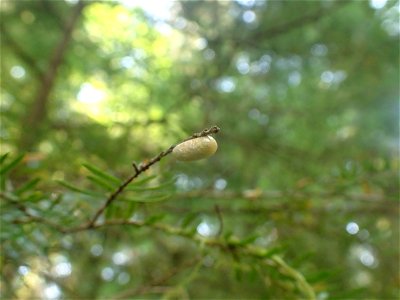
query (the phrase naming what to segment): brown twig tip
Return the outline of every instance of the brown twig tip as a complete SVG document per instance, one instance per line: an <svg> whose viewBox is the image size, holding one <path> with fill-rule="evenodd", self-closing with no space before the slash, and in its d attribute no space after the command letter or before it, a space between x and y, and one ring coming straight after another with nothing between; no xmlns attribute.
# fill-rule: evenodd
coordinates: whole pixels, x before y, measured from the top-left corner
<svg viewBox="0 0 400 300"><path fill-rule="evenodd" d="M219 132L220 130L220 129L217 125L213 126L209 128L204 130L200 133L198 134L201 136L205 136L211 134L215 134Z"/></svg>
<svg viewBox="0 0 400 300"><path fill-rule="evenodd" d="M219 127L215 125L216 126L214 126L209 129L211 134L214 134L219 132L220 131L220 127Z"/></svg>
<svg viewBox="0 0 400 300"><path fill-rule="evenodd" d="M198 133L194 133L192 136L185 140L185 141L196 138L207 136L211 134L215 134L219 132L220 130L220 128L219 127L215 125Z"/></svg>
<svg viewBox="0 0 400 300"><path fill-rule="evenodd" d="M140 172L139 171L139 169L135 162L132 162L132 165L136 173Z"/></svg>

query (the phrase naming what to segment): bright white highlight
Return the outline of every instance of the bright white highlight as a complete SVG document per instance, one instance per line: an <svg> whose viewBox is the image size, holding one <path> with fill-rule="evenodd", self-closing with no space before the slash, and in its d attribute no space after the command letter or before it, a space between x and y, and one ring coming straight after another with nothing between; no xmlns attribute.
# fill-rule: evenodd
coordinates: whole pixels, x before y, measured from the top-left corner
<svg viewBox="0 0 400 300"><path fill-rule="evenodd" d="M26 76L24 75L26 74L25 69L21 66L13 66L10 71L11 76L16 79L21 79Z"/></svg>
<svg viewBox="0 0 400 300"><path fill-rule="evenodd" d="M59 299L61 295L61 291L60 289L56 284L52 283L45 287L43 292L45 299L52 300Z"/></svg>
<svg viewBox="0 0 400 300"><path fill-rule="evenodd" d="M101 90L94 87L92 84L88 83L84 83L83 85L82 83L80 90L77 95L77 98L80 102L88 104L97 104L102 101L105 97L105 93Z"/></svg>
<svg viewBox="0 0 400 300"><path fill-rule="evenodd" d="M371 0L369 1L370 6L374 9L381 9L386 5L387 1L388 0Z"/></svg>
<svg viewBox="0 0 400 300"><path fill-rule="evenodd" d="M69 276L72 272L72 267L70 262L64 261L66 262L61 262L55 265L53 269L53 273L54 273L56 277L65 277Z"/></svg>
<svg viewBox="0 0 400 300"><path fill-rule="evenodd" d="M197 232L201 235L207 237L212 235L212 230L211 226L207 223L205 222L201 222L197 227Z"/></svg>
<svg viewBox="0 0 400 300"><path fill-rule="evenodd" d="M165 0L160 1L158 0L120 0L119 2L126 7L131 8L139 7L143 9L146 13L156 20L165 20L169 19L171 15L170 10L174 2L175 1Z"/></svg>
<svg viewBox="0 0 400 300"><path fill-rule="evenodd" d="M254 11L248 10L246 11L245 11L242 17L243 21L246 23L253 23L256 19L256 13L255 15Z"/></svg>
<svg viewBox="0 0 400 300"><path fill-rule="evenodd" d="M113 263L117 265L123 265L128 263L130 259L130 256L124 252L122 251L120 251L113 254L112 259Z"/></svg>
<svg viewBox="0 0 400 300"><path fill-rule="evenodd" d="M109 267L106 267L102 269L101 274L102 279L106 281L111 281L114 277L115 273L113 269Z"/></svg>
<svg viewBox="0 0 400 300"><path fill-rule="evenodd" d="M349 222L346 226L346 230L349 234L354 235L358 233L359 231L359 227L357 223L353 222Z"/></svg>

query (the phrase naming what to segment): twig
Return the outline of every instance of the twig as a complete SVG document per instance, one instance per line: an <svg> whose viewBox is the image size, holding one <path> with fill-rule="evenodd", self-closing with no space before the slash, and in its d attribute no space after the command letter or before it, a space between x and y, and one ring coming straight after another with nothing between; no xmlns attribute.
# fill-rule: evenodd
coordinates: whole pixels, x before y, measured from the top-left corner
<svg viewBox="0 0 400 300"><path fill-rule="evenodd" d="M132 163L135 173L127 179L112 193L101 207L97 211L88 223L84 224L81 228L93 228L95 223L102 214L112 203L116 199L118 195L122 193L126 187L131 182L142 173L148 169L153 165L172 152L176 145L172 145L166 150L161 152L156 156L147 162L139 164L137 167L136 163ZM204 130L198 133L194 133L193 135L188 138L183 141L185 141L196 138L218 133L220 129L217 125L212 127Z"/></svg>
<svg viewBox="0 0 400 300"><path fill-rule="evenodd" d="M273 265L276 267L278 267L281 273L286 275L290 277L296 282L297 288L303 295L306 299L313 300L317 299L314 291L310 285L308 283L302 274L288 265L282 258L276 255L274 255L269 259L268 263Z"/></svg>

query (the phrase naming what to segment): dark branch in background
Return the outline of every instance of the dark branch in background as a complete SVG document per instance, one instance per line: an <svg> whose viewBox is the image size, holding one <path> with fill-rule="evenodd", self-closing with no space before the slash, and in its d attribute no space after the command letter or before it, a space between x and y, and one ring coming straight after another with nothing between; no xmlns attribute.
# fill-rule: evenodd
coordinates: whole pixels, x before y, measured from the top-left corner
<svg viewBox="0 0 400 300"><path fill-rule="evenodd" d="M112 203L116 199L118 195L122 193L128 184L130 183L142 173L148 169L153 165L172 152L176 145L172 145L166 150L161 152L156 156L147 162L141 163L138 167L135 162L133 165L134 171L135 171L133 175L127 179L111 194L105 202L94 215L90 221L82 226L78 228L74 229L70 229L69 231L81 230L83 228L88 229L93 228L95 223L102 214ZM202 132L193 134L192 136L184 140L184 141L217 133L219 132L220 128L216 126L211 127L211 128L203 130Z"/></svg>
<svg viewBox="0 0 400 300"><path fill-rule="evenodd" d="M27 128L31 129L25 133L21 135L20 144L21 147L26 150L30 150L30 149L38 138L37 137L40 125L46 117L47 111L47 105L50 93L53 87L57 73L61 65L68 45L71 39L73 30L85 5L84 1L79 1L74 8L71 16L65 24L63 35L59 43L55 48L49 62L48 69L42 77L41 85L37 94L33 102L32 106L24 120Z"/></svg>

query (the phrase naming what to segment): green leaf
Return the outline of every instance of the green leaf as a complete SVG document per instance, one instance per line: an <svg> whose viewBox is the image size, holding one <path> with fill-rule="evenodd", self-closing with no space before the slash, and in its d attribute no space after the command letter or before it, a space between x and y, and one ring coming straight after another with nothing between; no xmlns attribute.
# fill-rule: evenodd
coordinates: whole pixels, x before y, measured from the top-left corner
<svg viewBox="0 0 400 300"><path fill-rule="evenodd" d="M171 195L153 195L149 197L142 197L138 196L138 198L124 197L119 198L123 201L133 202L144 203L153 203L165 201L171 197Z"/></svg>
<svg viewBox="0 0 400 300"><path fill-rule="evenodd" d="M340 272L337 268L337 270L325 270L319 271L313 274L307 276L307 282L311 283L315 283L325 281L327 281L334 276L340 276Z"/></svg>
<svg viewBox="0 0 400 300"><path fill-rule="evenodd" d="M33 178L33 179L29 181L17 189L15 190L15 194L20 195L27 191L28 191L34 188L40 180L40 178Z"/></svg>
<svg viewBox="0 0 400 300"><path fill-rule="evenodd" d="M243 271L240 265L241 264L235 263L234 265L234 269L235 279L240 282L242 281L243 277Z"/></svg>
<svg viewBox="0 0 400 300"><path fill-rule="evenodd" d="M157 177L157 175L149 175L151 176L144 177L140 179L136 180L136 179L128 186L130 187L136 185L142 185L147 182L152 180L153 179Z"/></svg>
<svg viewBox="0 0 400 300"><path fill-rule="evenodd" d="M116 187L101 178L89 175L87 178L95 184L109 191L111 191L115 190Z"/></svg>
<svg viewBox="0 0 400 300"><path fill-rule="evenodd" d="M115 185L119 185L121 182L122 181L118 178L101 170L94 166L87 163L84 163L83 166L93 174L98 177L105 179L108 183L109 181L113 182Z"/></svg>
<svg viewBox="0 0 400 300"><path fill-rule="evenodd" d="M284 247L280 246L276 246L278 247L273 247L267 250L267 251L263 257L267 258L277 254L282 254L283 250L284 252Z"/></svg>
<svg viewBox="0 0 400 300"><path fill-rule="evenodd" d="M150 217L147 219L146 219L145 223L149 225L152 224L153 224L161 220L167 216L164 214L158 214L160 215L155 215Z"/></svg>
<svg viewBox="0 0 400 300"><path fill-rule="evenodd" d="M113 203L112 208L112 217L115 218L119 219L123 218L123 214L124 210L121 206L120 203Z"/></svg>
<svg viewBox="0 0 400 300"><path fill-rule="evenodd" d="M76 192L83 194L84 194L92 196L100 196L101 194L87 190L76 187L62 180L56 180L56 182L70 190Z"/></svg>
<svg viewBox="0 0 400 300"><path fill-rule="evenodd" d="M170 187L172 184L172 182L167 182L156 186L143 187L129 186L125 189L131 191L139 191L137 192L144 191L153 191L162 189L166 187Z"/></svg>
<svg viewBox="0 0 400 300"><path fill-rule="evenodd" d="M130 202L128 203L124 203L124 205L123 209L121 213L121 217L126 219L132 216L136 208L137 204L134 202Z"/></svg>
<svg viewBox="0 0 400 300"><path fill-rule="evenodd" d="M21 162L24 157L24 154L22 154L18 156L13 160L9 163L3 166L0 170L0 175L3 175L10 171L14 168Z"/></svg>
<svg viewBox="0 0 400 300"><path fill-rule="evenodd" d="M192 213L187 214L183 219L181 222L181 226L182 228L186 228L198 217L198 213L194 212L190 212Z"/></svg>
<svg viewBox="0 0 400 300"><path fill-rule="evenodd" d="M52 200L50 207L49 206L48 211L50 211L54 209L62 200L63 198L63 194L59 194L54 200Z"/></svg>
<svg viewBox="0 0 400 300"><path fill-rule="evenodd" d="M0 164L2 164L8 156L9 154L9 152L6 153L0 156Z"/></svg>
<svg viewBox="0 0 400 300"><path fill-rule="evenodd" d="M255 234L253 235L252 235L248 237L237 242L237 245L241 245L243 246L251 243L255 241L255 240L260 236Z"/></svg>
<svg viewBox="0 0 400 300"><path fill-rule="evenodd" d="M25 202L29 202L33 203L38 202L45 199L46 198L44 194L42 192L38 191L34 191L34 192L30 194L22 199L20 199L24 201Z"/></svg>
<svg viewBox="0 0 400 300"><path fill-rule="evenodd" d="M106 210L105 215L106 220L112 219L116 212L116 208L114 204L110 205Z"/></svg>
<svg viewBox="0 0 400 300"><path fill-rule="evenodd" d="M11 199L11 200L15 201L19 201L21 199L15 195L15 194L7 192L4 192L4 196Z"/></svg>

